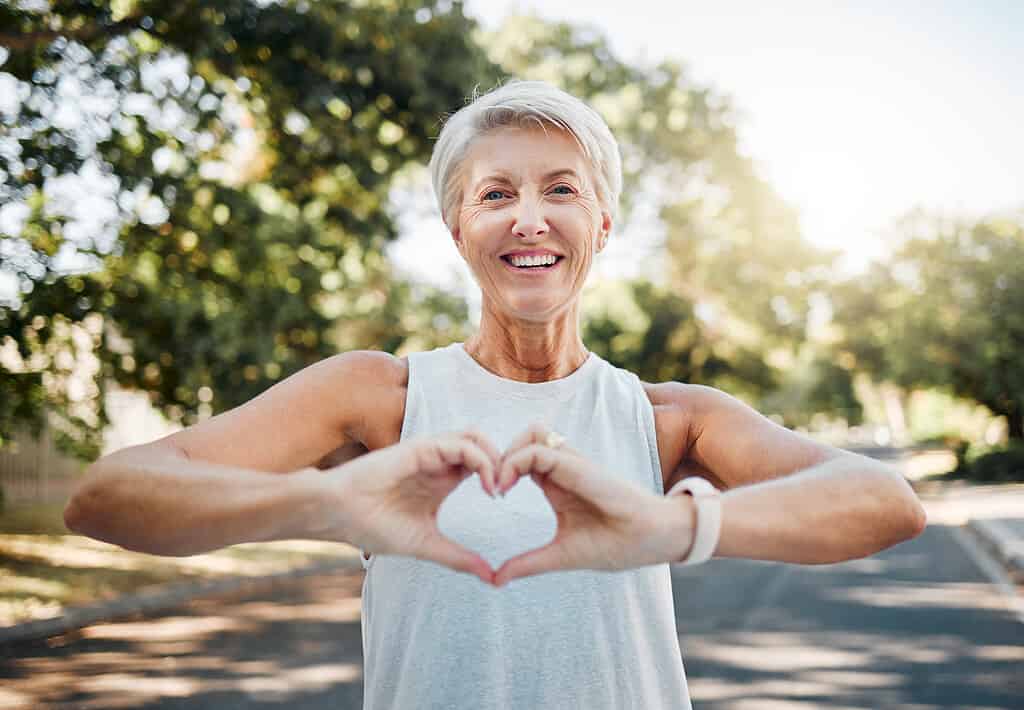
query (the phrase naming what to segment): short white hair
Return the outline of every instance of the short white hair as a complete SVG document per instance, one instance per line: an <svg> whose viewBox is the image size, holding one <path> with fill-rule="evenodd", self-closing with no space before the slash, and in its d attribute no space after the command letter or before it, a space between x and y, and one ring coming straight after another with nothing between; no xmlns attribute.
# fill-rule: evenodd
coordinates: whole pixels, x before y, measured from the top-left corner
<svg viewBox="0 0 1024 710"><path fill-rule="evenodd" d="M593 109L576 97L546 82L513 80L486 93L478 95L446 121L435 145L429 165L434 192L443 218L450 231L454 231L458 221L458 206L462 199L460 179L460 169L472 143L490 131L505 127L526 127L530 125L551 125L566 131L576 139L596 180L597 199L615 220L622 187L621 158L617 142L602 117Z"/></svg>

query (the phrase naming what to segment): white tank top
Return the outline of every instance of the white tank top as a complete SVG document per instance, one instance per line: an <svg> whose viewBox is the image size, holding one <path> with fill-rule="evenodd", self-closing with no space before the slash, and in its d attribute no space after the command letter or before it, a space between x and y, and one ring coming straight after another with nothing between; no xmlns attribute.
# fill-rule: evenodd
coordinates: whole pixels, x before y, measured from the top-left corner
<svg viewBox="0 0 1024 710"><path fill-rule="evenodd" d="M364 710L461 709L484 710L513 709L649 710L691 708L676 627L668 563L615 572L580 570L549 573L515 580L496 590L473 576L402 555L371 555L369 562L361 555L366 572L362 593L362 626L364 661ZM566 437L567 443L609 472L663 495L652 407L637 376L591 354L581 367L564 379L526 384L489 373L458 344L410 355L408 389L401 439L477 427L502 451L532 422L539 421ZM437 517L442 533L482 555L496 569L508 558L551 541L557 528L554 513L538 486L525 477L501 500L490 499L475 475L463 481L442 504Z"/></svg>

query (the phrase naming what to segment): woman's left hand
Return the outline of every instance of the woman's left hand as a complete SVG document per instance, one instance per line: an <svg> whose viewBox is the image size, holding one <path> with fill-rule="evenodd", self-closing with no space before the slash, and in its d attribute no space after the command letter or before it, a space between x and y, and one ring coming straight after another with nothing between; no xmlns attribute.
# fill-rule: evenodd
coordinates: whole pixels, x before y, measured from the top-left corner
<svg viewBox="0 0 1024 710"><path fill-rule="evenodd" d="M501 586L513 579L559 570L588 569L614 571L679 560L692 544L695 509L688 497L665 497L654 494L631 482L612 476L565 444L555 448L545 445L550 430L538 424L532 426L507 448L501 459L496 478L498 491L506 492L523 476L530 476L541 489L554 510L557 521L557 533L549 544L508 559L494 575L494 585Z"/></svg>

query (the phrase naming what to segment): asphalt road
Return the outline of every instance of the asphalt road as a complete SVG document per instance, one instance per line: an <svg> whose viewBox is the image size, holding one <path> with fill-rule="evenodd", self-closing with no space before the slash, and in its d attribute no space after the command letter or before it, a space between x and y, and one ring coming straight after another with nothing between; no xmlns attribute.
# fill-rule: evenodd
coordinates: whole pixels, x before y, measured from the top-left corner
<svg viewBox="0 0 1024 710"><path fill-rule="evenodd" d="M736 560L716 560L695 568L674 568L677 623L695 710L887 708L1024 708L1024 624L1008 610L1005 598L985 578L957 540L958 528L936 523L916 539L868 559L816 567ZM286 707L290 710L361 707L361 636L359 614L360 572L303 579L287 590L256 596L196 601L176 612L153 618L93 626L49 641L0 647L0 708L168 708L211 709Z"/></svg>
<svg viewBox="0 0 1024 710"><path fill-rule="evenodd" d="M936 524L916 539L864 560L817 567L716 559L701 569L678 568L673 579L681 647L696 710L772 710L870 708L876 709L977 708L1024 709L1024 624L1008 610L1007 598L986 580L957 540L960 529Z"/></svg>

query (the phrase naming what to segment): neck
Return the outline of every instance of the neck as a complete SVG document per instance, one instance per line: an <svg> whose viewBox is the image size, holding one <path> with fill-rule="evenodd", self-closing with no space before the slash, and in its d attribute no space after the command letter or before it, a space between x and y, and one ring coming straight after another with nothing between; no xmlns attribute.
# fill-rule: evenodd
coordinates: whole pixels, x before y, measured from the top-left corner
<svg viewBox="0 0 1024 710"><path fill-rule="evenodd" d="M564 378L578 369L586 360L589 353L580 338L577 303L548 321L523 321L503 316L492 309L485 303L482 310L480 327L478 332L466 340L465 349L482 367L501 377L521 382L534 383Z"/></svg>

